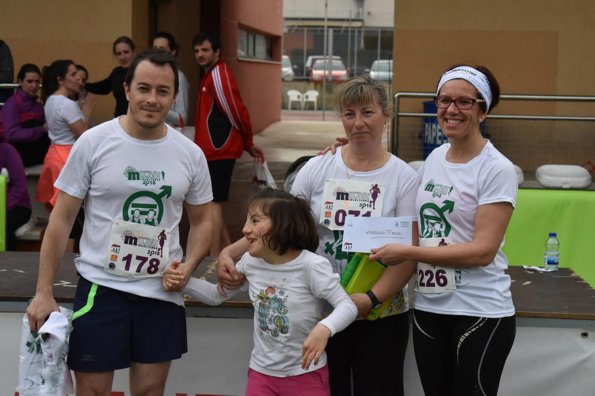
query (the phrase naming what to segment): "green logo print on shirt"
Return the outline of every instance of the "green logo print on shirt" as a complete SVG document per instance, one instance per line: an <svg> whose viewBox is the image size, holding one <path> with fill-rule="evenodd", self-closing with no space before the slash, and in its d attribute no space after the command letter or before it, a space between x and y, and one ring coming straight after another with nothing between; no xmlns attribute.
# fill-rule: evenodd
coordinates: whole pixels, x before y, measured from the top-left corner
<svg viewBox="0 0 595 396"><path fill-rule="evenodd" d="M421 238L434 238L445 237L450 234L451 226L445 216L446 212L451 213L454 208L454 202L450 200L444 200L443 202L444 206L440 207L436 204L432 202L425 203L420 209L421 231Z"/></svg>
<svg viewBox="0 0 595 396"><path fill-rule="evenodd" d="M427 202L420 207L419 217L421 224L421 238L434 238L445 237L450 234L451 226L446 218L445 213L451 213L455 206L455 202L451 200L445 199L441 207L437 204L433 202ZM433 198L439 198L444 195L448 196L455 188L452 186L438 184L431 178L424 187L424 191L431 193Z"/></svg>
<svg viewBox="0 0 595 396"><path fill-rule="evenodd" d="M172 186L166 185L162 185L158 194L150 191L138 191L129 196L126 200L123 207L123 220L153 226L158 226L162 220L163 214L163 199L171 197L172 191ZM123 174L130 182L140 181L144 185L153 185L165 180L165 171L140 171L129 165L125 170Z"/></svg>

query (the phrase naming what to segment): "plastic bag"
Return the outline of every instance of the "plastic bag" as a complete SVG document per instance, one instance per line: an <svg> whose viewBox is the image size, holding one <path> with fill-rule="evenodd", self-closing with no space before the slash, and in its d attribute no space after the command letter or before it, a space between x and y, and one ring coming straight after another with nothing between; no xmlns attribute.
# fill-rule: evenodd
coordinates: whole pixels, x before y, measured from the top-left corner
<svg viewBox="0 0 595 396"><path fill-rule="evenodd" d="M71 329L69 318L73 311L60 306L60 312L53 312L37 333L31 331L26 313L23 319L20 350L19 383L17 390L21 396L59 396L74 393L73 384L71 374L66 362L66 358L68 351L68 339Z"/></svg>
<svg viewBox="0 0 595 396"><path fill-rule="evenodd" d="M258 159L254 159L254 171L253 182L255 185L257 190L262 189L268 188L277 189L277 185L274 178L271 173L266 162L267 161L260 162Z"/></svg>

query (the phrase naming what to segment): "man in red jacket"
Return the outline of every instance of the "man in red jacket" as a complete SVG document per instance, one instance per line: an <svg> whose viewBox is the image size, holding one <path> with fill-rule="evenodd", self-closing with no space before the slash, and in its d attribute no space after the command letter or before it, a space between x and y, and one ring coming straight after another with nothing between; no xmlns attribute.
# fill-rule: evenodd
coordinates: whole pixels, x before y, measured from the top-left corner
<svg viewBox="0 0 595 396"><path fill-rule="evenodd" d="M203 33L195 36L192 43L195 59L204 72L198 93L195 126L195 141L205 154L208 164L213 190L213 240L210 251L211 256L217 257L222 248L230 244L229 234L223 220L222 203L227 201L231 182L231 178L236 159L240 157L245 149L251 156L264 160L264 155L260 148L253 144L253 135L249 113L241 98L236 80L230 69L220 58L220 40L216 35L209 33Z"/></svg>

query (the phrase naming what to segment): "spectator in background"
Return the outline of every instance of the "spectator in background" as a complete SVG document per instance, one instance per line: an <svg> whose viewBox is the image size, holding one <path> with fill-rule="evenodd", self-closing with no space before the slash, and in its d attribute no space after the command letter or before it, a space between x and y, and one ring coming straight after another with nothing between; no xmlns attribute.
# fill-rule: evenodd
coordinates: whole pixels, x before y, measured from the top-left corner
<svg viewBox="0 0 595 396"><path fill-rule="evenodd" d="M189 83L184 73L178 67L179 90L175 100L168 113L166 122L173 126L181 128L187 125L188 115L188 99ZM154 36L152 45L154 49L161 49L169 52L177 59L179 48L179 43L177 43L174 36L167 32L159 32Z"/></svg>
<svg viewBox="0 0 595 396"><path fill-rule="evenodd" d="M196 35L192 42L195 59L204 72L199 86L195 126L195 141L206 155L213 188L213 227L214 233L210 256L218 256L222 248L230 244L230 238L224 222L222 204L228 200L229 191L235 160L240 157L245 149L253 157L264 160L264 155L261 149L254 145L252 140L253 136L249 113L243 102L234 76L229 68L220 58L220 40L215 34L206 33Z"/></svg>
<svg viewBox="0 0 595 396"><path fill-rule="evenodd" d="M77 73L78 77L81 81L81 88L78 94L74 98L79 104L80 107L82 103L88 95L88 91L87 91L85 86L88 80L89 73L86 67L80 64L76 64Z"/></svg>
<svg viewBox="0 0 595 396"><path fill-rule="evenodd" d="M47 131L47 125L43 106L38 100L37 95L41 81L41 72L36 65L29 63L22 65L17 75L19 87L11 97L7 100L0 113L4 133L8 141L19 153L25 167L42 164L50 144Z"/></svg>
<svg viewBox="0 0 595 396"><path fill-rule="evenodd" d="M27 185L24 167L19 154L13 146L7 143L5 135L0 130L0 170L5 169L8 177L6 196L6 250L11 251L16 250L16 239L15 232L18 228L27 223L31 216L31 203L28 194Z"/></svg>
<svg viewBox="0 0 595 396"><path fill-rule="evenodd" d="M0 39L0 83L13 83L14 70L14 66L12 54L10 49L7 43ZM12 94L10 89L0 89L0 103L4 103Z"/></svg>
<svg viewBox="0 0 595 396"><path fill-rule="evenodd" d="M112 49L115 57L120 65L113 69L109 76L103 80L93 83L88 83L84 86L88 92L93 94L106 95L112 93L116 101L116 105L114 113L115 117L126 114L128 107L128 101L125 94L123 85L127 71L134 57L135 51L135 46L132 40L126 36L121 36L114 41Z"/></svg>
<svg viewBox="0 0 595 396"><path fill-rule="evenodd" d="M79 92L82 84L74 62L70 60L57 60L43 70L43 94L45 98L45 114L48 124L48 132L51 144L45 158L37 190L37 201L45 203L50 210L55 204L58 192L54 187L54 183L65 163L74 142L89 127L86 120L90 113L92 108L91 102L85 101L82 108L71 98L76 96Z"/></svg>
<svg viewBox="0 0 595 396"><path fill-rule="evenodd" d="M89 106L94 107L95 101L96 96L89 94L85 87L89 74L87 69L84 65L76 64L78 78L81 80L81 88L79 92L73 99L78 103L79 107L83 108L86 102L91 102L86 104ZM95 125L94 124L91 119L91 115L87 114L85 119L87 123L89 128Z"/></svg>

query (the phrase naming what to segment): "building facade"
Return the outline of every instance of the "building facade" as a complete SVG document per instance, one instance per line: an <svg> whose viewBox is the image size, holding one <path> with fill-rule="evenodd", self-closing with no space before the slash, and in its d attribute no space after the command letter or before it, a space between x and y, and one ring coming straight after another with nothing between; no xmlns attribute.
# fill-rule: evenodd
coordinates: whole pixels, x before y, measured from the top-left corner
<svg viewBox="0 0 595 396"><path fill-rule="evenodd" d="M210 31L220 34L222 41L222 57L229 65L237 77L242 96L250 112L255 132L280 119L281 97L281 70L280 66L283 24L282 0L252 0L248 2L239 0L118 0L86 1L66 0L54 1L32 0L25 2L14 0L4 0L0 14L1 38L11 46L16 71L24 63L34 63L41 67L57 59L71 59L87 67L90 73L90 82L105 78L117 64L112 54L112 42L116 37L124 35L131 37L140 51L149 47L151 37L155 32L163 30L171 32L181 44L178 60L190 83L190 120L194 119L196 92L199 81L199 70L194 60L191 43L193 35L202 31ZM96 122L107 120L113 115L113 98L99 97L93 116ZM250 51L241 50L242 45Z"/></svg>

